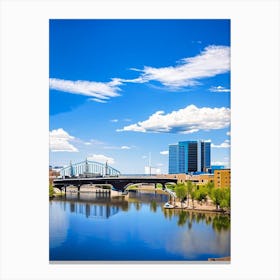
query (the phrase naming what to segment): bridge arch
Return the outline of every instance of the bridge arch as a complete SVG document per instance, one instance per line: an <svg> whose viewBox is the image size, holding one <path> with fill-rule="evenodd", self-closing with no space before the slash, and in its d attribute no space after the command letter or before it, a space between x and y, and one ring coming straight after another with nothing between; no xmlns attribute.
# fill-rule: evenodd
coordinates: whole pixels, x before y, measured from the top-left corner
<svg viewBox="0 0 280 280"><path fill-rule="evenodd" d="M107 176L105 175L114 176L118 176L122 173L116 169L110 166L106 163L104 164L99 162L93 161L87 159L84 161L73 164L72 165L72 161L68 166L63 167L60 171L60 175L63 177L74 177L90 175L91 176L95 175L98 176Z"/></svg>

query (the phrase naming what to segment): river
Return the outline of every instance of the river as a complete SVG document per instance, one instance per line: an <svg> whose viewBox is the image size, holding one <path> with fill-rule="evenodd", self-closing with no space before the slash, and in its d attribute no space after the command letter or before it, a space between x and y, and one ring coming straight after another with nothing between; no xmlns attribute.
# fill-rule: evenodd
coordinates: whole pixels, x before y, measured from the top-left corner
<svg viewBox="0 0 280 280"><path fill-rule="evenodd" d="M68 194L64 197L52 199L49 204L49 261L206 261L210 258L230 256L230 220L229 216L219 214L198 212L175 209L164 209L163 205L168 199L168 195L151 192L140 192L129 192L128 196L113 197L92 193Z"/></svg>

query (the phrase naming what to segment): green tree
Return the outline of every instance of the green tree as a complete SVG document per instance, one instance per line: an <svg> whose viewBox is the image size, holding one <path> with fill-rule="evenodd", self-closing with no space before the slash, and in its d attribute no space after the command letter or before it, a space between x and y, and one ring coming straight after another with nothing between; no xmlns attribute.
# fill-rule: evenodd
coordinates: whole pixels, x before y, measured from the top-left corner
<svg viewBox="0 0 280 280"><path fill-rule="evenodd" d="M194 188L194 184L189 180L188 179L186 187L187 189L187 206L189 206L189 201L192 191L193 193Z"/></svg>
<svg viewBox="0 0 280 280"><path fill-rule="evenodd" d="M52 183L49 183L49 196L51 199L54 195L54 189Z"/></svg>
<svg viewBox="0 0 280 280"><path fill-rule="evenodd" d="M208 182L206 185L207 191L207 193L210 197L211 195L211 193L214 188L214 183L212 182Z"/></svg>
<svg viewBox="0 0 280 280"><path fill-rule="evenodd" d="M228 187L226 187L221 189L221 198L220 207L223 209L230 209L230 188Z"/></svg>
<svg viewBox="0 0 280 280"><path fill-rule="evenodd" d="M207 188L205 186L201 186L197 191L196 196L196 198L200 203L202 206L202 201L206 201L207 199L207 193L208 195Z"/></svg>
<svg viewBox="0 0 280 280"><path fill-rule="evenodd" d="M191 195L192 205L192 206L194 210L194 201L197 195L197 190L195 189L193 189L190 195Z"/></svg>
<svg viewBox="0 0 280 280"><path fill-rule="evenodd" d="M213 202L216 206L216 209L218 209L221 203L222 197L222 192L220 188L214 188L211 193L211 198Z"/></svg>
<svg viewBox="0 0 280 280"><path fill-rule="evenodd" d="M182 203L185 198L187 194L187 189L185 184L177 184L175 188L175 192L177 197L180 199L181 203L181 207L182 207Z"/></svg>
<svg viewBox="0 0 280 280"><path fill-rule="evenodd" d="M161 183L157 183L156 186L156 188L162 189L163 187Z"/></svg>

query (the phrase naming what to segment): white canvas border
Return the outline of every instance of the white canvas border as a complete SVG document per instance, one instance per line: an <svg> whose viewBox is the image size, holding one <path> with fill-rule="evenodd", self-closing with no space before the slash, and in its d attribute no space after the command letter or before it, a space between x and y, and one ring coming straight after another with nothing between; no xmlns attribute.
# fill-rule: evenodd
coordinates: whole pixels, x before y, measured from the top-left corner
<svg viewBox="0 0 280 280"><path fill-rule="evenodd" d="M1 279L141 279L145 278L164 279L184 277L191 279L279 279L279 185L279 19L279 1L273 1L132 1L22 1L2 0L1 5L1 191ZM231 19L232 57L231 75L232 85L231 165L232 169L232 260L230 265L169 264L145 265L134 264L78 265L51 265L48 261L48 202L47 198L48 166L48 24L49 18L227 18ZM267 167L267 173L263 172L263 166ZM249 205L248 196L253 202ZM265 143L265 150L261 147Z"/></svg>

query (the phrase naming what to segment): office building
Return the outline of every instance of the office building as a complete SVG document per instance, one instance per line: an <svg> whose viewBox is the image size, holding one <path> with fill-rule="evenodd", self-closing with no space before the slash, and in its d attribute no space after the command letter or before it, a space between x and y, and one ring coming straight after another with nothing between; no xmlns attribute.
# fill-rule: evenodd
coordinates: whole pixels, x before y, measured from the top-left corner
<svg viewBox="0 0 280 280"><path fill-rule="evenodd" d="M229 187L230 187L231 183L231 170L229 169L222 169L218 170L215 170L214 173L214 186L218 188Z"/></svg>
<svg viewBox="0 0 280 280"><path fill-rule="evenodd" d="M169 145L169 174L187 173L200 172L206 172L211 166L211 142L199 141L182 141L174 145Z"/></svg>

